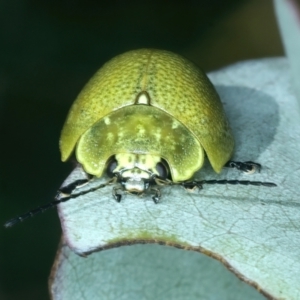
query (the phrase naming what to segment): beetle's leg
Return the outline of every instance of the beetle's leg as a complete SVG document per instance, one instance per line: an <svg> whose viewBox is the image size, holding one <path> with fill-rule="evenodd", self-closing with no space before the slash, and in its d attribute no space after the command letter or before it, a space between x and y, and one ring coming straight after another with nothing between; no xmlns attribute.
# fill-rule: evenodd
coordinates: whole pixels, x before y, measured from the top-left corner
<svg viewBox="0 0 300 300"><path fill-rule="evenodd" d="M153 200L155 204L159 203L161 198L161 193L160 189L156 188L151 188L151 190L155 192L153 198L152 196L152 200Z"/></svg>
<svg viewBox="0 0 300 300"><path fill-rule="evenodd" d="M122 194L120 193L118 193L118 191L122 191L123 190L119 187L113 187L112 192L112 194L115 200L119 203L120 203L122 198Z"/></svg>
<svg viewBox="0 0 300 300"><path fill-rule="evenodd" d="M106 182L98 185L87 190L81 191L75 194L68 194L64 193L64 188L59 190L55 198L57 200L61 202L64 202L70 199L79 197L80 196L84 195L97 190L106 186L112 184L116 182L116 177L114 177L112 178ZM88 180L87 182L83 182L81 185L77 185L73 190L74 192L75 188L79 188L85 185L92 180ZM80 180L78 180L74 182L69 185L74 185L77 183L78 183L80 184ZM67 188L70 186L68 185L65 187Z"/></svg>
<svg viewBox="0 0 300 300"><path fill-rule="evenodd" d="M173 185L173 182L171 180L160 177L159 176L155 176L153 179L156 185L162 186L169 185Z"/></svg>
<svg viewBox="0 0 300 300"><path fill-rule="evenodd" d="M229 168L234 168L241 171L246 173L249 174L255 173L256 171L260 172L261 168L261 165L257 163L251 161L241 162L231 161L229 161L223 166Z"/></svg>
<svg viewBox="0 0 300 300"><path fill-rule="evenodd" d="M80 188L91 182L94 178L94 176L88 175L88 178L84 179L80 179L73 182L63 187L58 190L57 194L59 198L68 197L70 196L75 189Z"/></svg>
<svg viewBox="0 0 300 300"><path fill-rule="evenodd" d="M199 190L200 190L204 187L202 186L203 182L201 181L186 181L188 182L184 182L178 183L182 186L187 190L191 192L192 192L197 188Z"/></svg>
<svg viewBox="0 0 300 300"><path fill-rule="evenodd" d="M174 182L168 179L161 178L157 176L154 179L155 183L158 185L165 186L169 185L170 186L175 186L175 185L184 187L187 190L193 192L196 188L200 190L202 189L202 181L194 181L178 182ZM159 203L154 200L154 196L153 199L155 203ZM154 188L153 190L155 190ZM159 198L158 200L160 200Z"/></svg>

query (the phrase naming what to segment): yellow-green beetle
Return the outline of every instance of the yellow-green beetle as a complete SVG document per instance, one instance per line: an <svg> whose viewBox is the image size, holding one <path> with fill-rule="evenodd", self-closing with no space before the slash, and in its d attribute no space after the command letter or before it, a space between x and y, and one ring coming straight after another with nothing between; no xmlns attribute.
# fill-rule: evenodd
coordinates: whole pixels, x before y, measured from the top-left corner
<svg viewBox="0 0 300 300"><path fill-rule="evenodd" d="M214 170L218 173L233 154L234 140L219 97L207 76L192 63L178 55L167 51L148 49L142 49L125 53L114 58L104 65L92 78L81 92L71 108L61 134L60 145L62 160L66 161L76 147L76 157L87 173L100 177L103 173L108 160L113 154L118 156L118 169L128 168L128 160L138 160L140 169L153 169L162 157L169 165L173 182L188 180L203 165L205 152Z"/></svg>
<svg viewBox="0 0 300 300"><path fill-rule="evenodd" d="M77 160L88 174L100 177L107 168L115 182L119 182L127 192L142 193L156 185L181 183L185 187L192 185L186 183L203 165L206 154L214 170L219 173L225 164L247 171L259 165L251 162L241 163L228 162L233 153L234 139L217 92L205 74L191 62L184 58L171 52L151 49L140 49L122 54L107 62L92 78L81 92L71 108L61 134L60 145L62 160L66 161L75 148ZM156 203L160 195L158 189L153 189L157 192L153 198ZM120 201L121 195L114 193L115 198Z"/></svg>
<svg viewBox="0 0 300 300"><path fill-rule="evenodd" d="M105 171L113 178L96 188L100 188L112 183L117 183L112 192L117 201L121 200L120 189L131 193L140 194L150 191L154 191L153 199L156 204L160 198L160 191L156 186L167 185L180 185L186 188L202 187L204 183L234 184L276 186L274 183L249 181L225 180L191 180L195 172L202 168L206 154L215 172L219 173L224 166L248 172L261 166L252 162L234 162L229 160L233 154L234 140L218 94L205 74L188 60L171 52L151 49L140 49L117 56L104 65L92 78L81 92L71 108L61 134L60 145L62 160L66 161L74 150L78 161L89 175L101 177ZM74 194L73 190L90 181L86 179L75 182L61 189L53 202L9 221L4 226L9 227L36 214L67 200L89 192L85 191Z"/></svg>

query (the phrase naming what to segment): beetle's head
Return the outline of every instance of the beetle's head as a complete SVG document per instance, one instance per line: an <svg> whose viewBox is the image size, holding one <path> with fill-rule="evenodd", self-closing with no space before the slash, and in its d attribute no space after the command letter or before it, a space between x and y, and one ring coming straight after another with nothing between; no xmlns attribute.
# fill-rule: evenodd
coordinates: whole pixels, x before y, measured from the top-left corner
<svg viewBox="0 0 300 300"><path fill-rule="evenodd" d="M155 178L157 177L165 179L167 178L169 173L167 164L160 157L155 155L145 154L134 154L122 153L114 156L109 162L107 168L107 172L110 177L116 176L118 181L126 191L130 192L128 193L141 194L148 190L151 185L155 185Z"/></svg>

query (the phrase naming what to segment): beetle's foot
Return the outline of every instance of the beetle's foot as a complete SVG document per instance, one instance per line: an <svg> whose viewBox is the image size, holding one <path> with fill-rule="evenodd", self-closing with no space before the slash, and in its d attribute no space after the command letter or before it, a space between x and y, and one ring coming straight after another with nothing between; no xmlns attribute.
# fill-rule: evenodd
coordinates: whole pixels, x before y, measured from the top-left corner
<svg viewBox="0 0 300 300"><path fill-rule="evenodd" d="M114 199L119 203L121 202L122 198L122 193L119 191L122 191L120 187L114 187L113 190L112 194L113 194Z"/></svg>
<svg viewBox="0 0 300 300"><path fill-rule="evenodd" d="M225 165L224 167L230 168L234 168L243 172L247 174L252 174L256 172L260 172L261 168L261 165L257 163L251 161L241 162L232 161L228 161Z"/></svg>
<svg viewBox="0 0 300 300"><path fill-rule="evenodd" d="M152 198L152 199L156 205L157 204L160 202L161 197L161 193L159 189L157 188L152 188L152 189L155 193L153 197Z"/></svg>
<svg viewBox="0 0 300 300"><path fill-rule="evenodd" d="M157 204L160 202L160 197L159 197L156 195L155 194L152 198L152 199L156 205Z"/></svg>
<svg viewBox="0 0 300 300"><path fill-rule="evenodd" d="M118 193L114 194L115 201L116 200L119 204L121 202L122 196L121 194L116 194Z"/></svg>

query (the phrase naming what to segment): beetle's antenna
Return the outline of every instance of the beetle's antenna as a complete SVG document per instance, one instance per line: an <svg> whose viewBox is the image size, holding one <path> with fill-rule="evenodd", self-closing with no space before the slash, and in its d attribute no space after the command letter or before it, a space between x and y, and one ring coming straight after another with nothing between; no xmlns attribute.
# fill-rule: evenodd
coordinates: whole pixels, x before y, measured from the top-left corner
<svg viewBox="0 0 300 300"><path fill-rule="evenodd" d="M61 199L58 199L44 205L31 210L28 212L24 214L17 217L11 219L4 224L4 227L8 228L14 226L14 225L23 221L27 219L45 211L51 208L56 206L60 203L67 201L72 198L76 198L74 197L69 196Z"/></svg>
<svg viewBox="0 0 300 300"><path fill-rule="evenodd" d="M56 197L55 195L55 200L44 205L36 208L24 214L9 220L4 224L4 227L8 228L14 226L14 225L23 221L40 213L42 213L49 209L54 207L61 203L65 202L69 200L86 194L95 191L108 185L112 183L117 179L113 178L108 181L95 187L80 192L75 194L71 194L73 190L84 185L90 181L90 179L78 180L66 186L59 190L58 191Z"/></svg>
<svg viewBox="0 0 300 300"><path fill-rule="evenodd" d="M221 180L203 180L197 181L197 180L181 182L174 182L168 179L165 179L161 177L157 176L155 176L154 180L156 184L160 186L171 185L177 185L182 186L187 189L192 189L196 187L200 189L202 189L202 185L207 184L219 184L226 185L224 184L237 185L247 185L260 186L270 187L274 187L278 186L275 183L269 182L252 181L240 180L225 180L227 179Z"/></svg>
<svg viewBox="0 0 300 300"><path fill-rule="evenodd" d="M191 189L198 187L200 190L202 187L202 185L207 184L220 184L241 185L246 185L261 186L270 187L274 187L278 186L274 183L270 182L268 182L252 181L240 180L203 180L199 181L190 181L179 183L177 184L183 186L184 188Z"/></svg>

